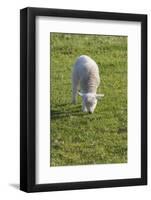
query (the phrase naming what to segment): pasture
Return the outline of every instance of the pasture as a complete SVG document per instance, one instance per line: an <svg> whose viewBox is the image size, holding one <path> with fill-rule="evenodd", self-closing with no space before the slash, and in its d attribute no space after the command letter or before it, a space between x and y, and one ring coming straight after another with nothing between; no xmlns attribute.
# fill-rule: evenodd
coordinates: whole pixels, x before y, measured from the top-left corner
<svg viewBox="0 0 151 200"><path fill-rule="evenodd" d="M127 163L127 96L127 37L123 36L84 35L76 34L51 33L50 36L50 86L50 108L51 112L50 133L50 141L51 145L50 152L50 166L82 165L87 164L98 164L121 163ZM71 81L71 75L72 67L77 57L84 54L89 56L95 60L99 67L101 80L101 84L97 92L106 95L98 103L94 113L93 114L83 113L81 110L81 104L82 100L79 95L77 105L71 105L71 96L72 92Z"/></svg>

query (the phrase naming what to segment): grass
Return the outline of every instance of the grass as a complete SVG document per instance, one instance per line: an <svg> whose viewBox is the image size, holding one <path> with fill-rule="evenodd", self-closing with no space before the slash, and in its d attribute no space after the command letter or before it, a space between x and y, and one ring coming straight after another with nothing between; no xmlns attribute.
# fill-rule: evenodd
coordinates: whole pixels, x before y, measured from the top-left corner
<svg viewBox="0 0 151 200"><path fill-rule="evenodd" d="M127 163L127 37L121 36L106 36L69 34L51 33L50 36L50 45L51 51L50 56L51 68L50 66L51 74L51 131L51 138L50 161L51 166L79 165L86 164ZM83 54L87 55L95 60L98 65L100 70L101 84L98 89L98 93L102 93L105 95L102 100L98 102L95 112L92 114L83 113L81 110L81 96L78 97L78 102L75 106L71 104L71 70L76 58Z"/></svg>

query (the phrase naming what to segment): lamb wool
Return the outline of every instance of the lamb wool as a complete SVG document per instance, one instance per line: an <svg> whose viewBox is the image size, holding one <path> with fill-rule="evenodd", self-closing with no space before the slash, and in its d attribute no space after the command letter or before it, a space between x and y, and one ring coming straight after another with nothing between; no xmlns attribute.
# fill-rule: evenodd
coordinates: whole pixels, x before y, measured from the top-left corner
<svg viewBox="0 0 151 200"><path fill-rule="evenodd" d="M82 98L83 102L82 104L82 108L83 112L88 112L93 113L95 108L97 104L97 100L104 95L97 94L96 95L98 86L99 88L100 82L99 70L98 66L95 61L88 56L86 55L80 55L82 56L78 57L73 67L72 76L72 103L76 103L76 100L78 88L80 85L80 92L79 94Z"/></svg>

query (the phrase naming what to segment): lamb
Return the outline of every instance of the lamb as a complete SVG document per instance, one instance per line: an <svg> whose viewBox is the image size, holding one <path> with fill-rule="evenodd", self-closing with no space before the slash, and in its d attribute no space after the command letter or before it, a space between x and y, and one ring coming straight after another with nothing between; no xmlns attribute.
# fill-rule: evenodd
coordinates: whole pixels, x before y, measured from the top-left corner
<svg viewBox="0 0 151 200"><path fill-rule="evenodd" d="M99 70L97 65L95 61L88 56L86 55L80 55L82 56L78 57L74 65L72 73L72 103L75 104L76 102L76 100L78 88L79 82L80 84L80 92L78 92L78 93L82 98L82 111L85 112L93 113L95 109L97 104L97 100L104 96L103 94L96 94L98 86L99 86L100 82Z"/></svg>

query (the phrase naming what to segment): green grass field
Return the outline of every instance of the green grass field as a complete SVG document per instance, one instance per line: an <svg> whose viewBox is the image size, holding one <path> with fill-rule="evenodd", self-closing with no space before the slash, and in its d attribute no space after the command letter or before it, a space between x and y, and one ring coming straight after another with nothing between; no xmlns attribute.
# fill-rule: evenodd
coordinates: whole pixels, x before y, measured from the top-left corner
<svg viewBox="0 0 151 200"><path fill-rule="evenodd" d="M56 166L91 164L123 163L127 163L127 37L122 36L84 35L72 34L50 33L50 47L51 51L50 56L51 96L51 129L50 140L51 144L50 155L50 166ZM83 54L87 55L95 60L98 65L100 70L101 84L98 89L98 93L103 93L105 96L98 103L94 113L92 114L83 113L81 110L81 104L82 100L80 96L78 98L78 102L75 106L71 104L71 96L72 92L71 83L71 75L72 67L77 57Z"/></svg>

